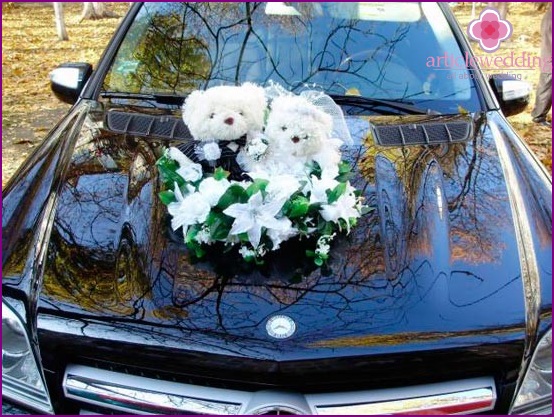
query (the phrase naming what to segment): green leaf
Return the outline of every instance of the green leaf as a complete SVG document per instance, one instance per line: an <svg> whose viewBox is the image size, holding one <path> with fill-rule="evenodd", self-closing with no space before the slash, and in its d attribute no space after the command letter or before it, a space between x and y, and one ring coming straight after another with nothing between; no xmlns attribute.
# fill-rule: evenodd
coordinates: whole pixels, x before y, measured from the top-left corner
<svg viewBox="0 0 554 417"><path fill-rule="evenodd" d="M326 191L328 199L328 203L331 204L335 202L339 199L340 196L344 194L347 188L347 184L345 183L340 183L332 190L328 190Z"/></svg>
<svg viewBox="0 0 554 417"><path fill-rule="evenodd" d="M159 193L158 195L160 199L164 205L168 205L176 201L175 195L173 191L171 190L167 190Z"/></svg>
<svg viewBox="0 0 554 417"><path fill-rule="evenodd" d="M193 242L196 244L198 244L195 239L196 236L201 229L201 226L197 224L190 226L185 237L185 242L188 246L188 244Z"/></svg>
<svg viewBox="0 0 554 417"><path fill-rule="evenodd" d="M310 258L314 258L314 263L318 266L322 266L325 262L325 260L329 257L326 255L319 255L315 252L311 250L306 250L306 256Z"/></svg>
<svg viewBox="0 0 554 417"><path fill-rule="evenodd" d="M339 165L339 174L335 179L341 183L345 183L354 176L353 175L352 169L349 163L342 161L341 161Z"/></svg>
<svg viewBox="0 0 554 417"><path fill-rule="evenodd" d="M195 247L195 255L197 258L201 258L206 254L206 250L201 246L199 245Z"/></svg>
<svg viewBox="0 0 554 417"><path fill-rule="evenodd" d="M232 226L233 218L222 213L218 213L213 211L207 217L206 224L209 228L210 232L210 237L214 240L225 240L228 236Z"/></svg>
<svg viewBox="0 0 554 417"><path fill-rule="evenodd" d="M230 174L229 172L220 167L217 167L214 172L213 176L216 180L220 181L220 180L228 178Z"/></svg>
<svg viewBox="0 0 554 417"><path fill-rule="evenodd" d="M344 161L341 161L338 166L339 170L339 175L350 173L351 173L351 167L349 163Z"/></svg>
<svg viewBox="0 0 554 417"><path fill-rule="evenodd" d="M241 233L237 235L237 236L241 242L250 243L251 243L249 237L247 233L245 232L246 233Z"/></svg>
<svg viewBox="0 0 554 417"><path fill-rule="evenodd" d="M320 165L317 162L313 161L312 162L310 168L310 176L313 175L317 177L319 179L321 179L322 169Z"/></svg>
<svg viewBox="0 0 554 417"><path fill-rule="evenodd" d="M308 230L308 226L304 223L297 223L296 226L300 233L303 234L307 234Z"/></svg>
<svg viewBox="0 0 554 417"><path fill-rule="evenodd" d="M291 202L287 217L291 219L299 218L307 214L310 207L309 201L306 197L302 196L296 196Z"/></svg>
<svg viewBox="0 0 554 417"><path fill-rule="evenodd" d="M187 246L194 254L198 258L202 258L206 253L205 249L195 239L196 236L201 229L201 225L196 224L190 227L185 237L185 242Z"/></svg>
<svg viewBox="0 0 554 417"><path fill-rule="evenodd" d="M318 231L320 235L332 235L335 229L335 227L334 223L325 221L322 217L320 220L318 224Z"/></svg>
<svg viewBox="0 0 554 417"><path fill-rule="evenodd" d="M318 202L310 205L309 209L309 213L315 215L313 216L317 216L323 204L319 202Z"/></svg>
<svg viewBox="0 0 554 417"><path fill-rule="evenodd" d="M178 163L174 160L170 158L165 154L164 154L156 161L156 165L160 170L164 170L176 171L179 167Z"/></svg>
<svg viewBox="0 0 554 417"><path fill-rule="evenodd" d="M169 158L164 154L156 163L160 176L160 178L166 188L173 189L175 181L180 186L184 186L185 181L176 171L179 167L177 163L173 160Z"/></svg>
<svg viewBox="0 0 554 417"><path fill-rule="evenodd" d="M216 207L222 211L229 207L230 205L238 203L242 203L242 204L247 202L249 197L244 189L239 185L231 185L221 197Z"/></svg>
<svg viewBox="0 0 554 417"><path fill-rule="evenodd" d="M262 179L257 179L246 189L246 193L249 198L258 192L261 191L263 192L267 186L269 182L268 180Z"/></svg>

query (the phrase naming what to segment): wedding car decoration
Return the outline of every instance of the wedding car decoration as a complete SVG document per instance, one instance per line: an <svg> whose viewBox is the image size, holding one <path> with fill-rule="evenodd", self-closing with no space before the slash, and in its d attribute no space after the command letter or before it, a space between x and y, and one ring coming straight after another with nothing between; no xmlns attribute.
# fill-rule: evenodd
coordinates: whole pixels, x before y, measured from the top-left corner
<svg viewBox="0 0 554 417"><path fill-rule="evenodd" d="M232 178L239 179L243 171L237 163L237 159L242 157L248 136L254 136L263 129L266 105L265 89L252 83L245 83L239 86L218 86L203 90L196 90L188 95L183 106L183 119L194 140L184 150L186 155L202 165L204 172L212 171L217 165L229 171Z"/></svg>
<svg viewBox="0 0 554 417"><path fill-rule="evenodd" d="M182 230L184 242L196 257L202 258L210 246L221 245L228 251L235 250L249 263L262 264L267 253L280 249L282 243L294 238L306 241L306 254L319 267L329 259L333 239L340 233L348 234L364 210L361 197L350 183L351 168L348 163L341 161L340 144L351 141L340 108L327 96L318 92L306 92L297 96L275 86L266 89L263 101L259 96L254 99L260 105L254 111L267 112L265 130L262 122L255 130L251 124L233 134L221 134L222 130L212 131L211 126L221 126L212 119L239 118L253 111L247 108L227 109L221 104L206 103L190 98L195 96L209 98L212 91L224 87L214 87L201 93L193 92L184 105L184 119L195 140L203 146L204 159L198 157L198 149L191 153L191 146L168 148L157 163L164 189L160 194L161 201L167 206L173 231ZM245 136L241 149L234 153L233 172L229 170L229 161L220 157L208 158L205 144L234 141L239 133ZM197 110L195 106L207 106L211 111ZM258 95L257 86L249 85L253 94ZM265 98L270 100L269 111L266 111ZM198 125L204 133L198 137ZM342 137L336 137L339 131Z"/></svg>

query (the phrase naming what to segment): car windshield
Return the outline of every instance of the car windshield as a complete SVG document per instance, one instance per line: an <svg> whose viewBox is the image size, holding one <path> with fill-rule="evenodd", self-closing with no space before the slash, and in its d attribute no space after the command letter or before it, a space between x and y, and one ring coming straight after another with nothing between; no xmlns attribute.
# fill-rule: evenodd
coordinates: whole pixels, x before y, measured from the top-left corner
<svg viewBox="0 0 554 417"><path fill-rule="evenodd" d="M464 56L440 7L433 3L334 3L320 2L298 3L201 3L144 3L122 42L102 85L104 94L116 93L185 96L193 90L219 85L253 82L266 86L273 82L295 92L306 88L317 89L336 96L354 96L406 103L442 113L458 113L461 107L472 112L480 109L472 73L466 69L445 70L436 66L446 56ZM340 105L353 105L347 101Z"/></svg>

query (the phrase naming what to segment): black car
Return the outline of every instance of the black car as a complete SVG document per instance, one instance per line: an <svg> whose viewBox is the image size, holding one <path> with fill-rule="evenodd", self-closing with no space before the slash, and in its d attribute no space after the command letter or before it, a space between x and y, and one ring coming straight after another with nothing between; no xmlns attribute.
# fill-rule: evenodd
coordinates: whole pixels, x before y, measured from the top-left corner
<svg viewBox="0 0 554 417"><path fill-rule="evenodd" d="M458 413L519 414L551 414L552 405L552 202L552 179L504 117L524 109L529 95L523 83L505 76L488 80L478 67L437 68L429 65L429 57L473 55L469 44L446 4L422 3L137 3L131 8L94 71L87 63L64 64L52 73L52 87L59 98L75 104L2 190L2 381L3 413L318 414ZM186 144L191 138L181 118L182 102L192 90L248 82L264 86L274 82L295 93L309 86L329 94L342 109L354 143L341 149L355 174L350 181L362 193L367 210L349 234L336 238L326 266L307 266L301 240L282 247L266 266L245 268L221 251L208 259L195 259L179 234L170 230L167 210L158 196L163 186L156 163L168 147Z"/></svg>

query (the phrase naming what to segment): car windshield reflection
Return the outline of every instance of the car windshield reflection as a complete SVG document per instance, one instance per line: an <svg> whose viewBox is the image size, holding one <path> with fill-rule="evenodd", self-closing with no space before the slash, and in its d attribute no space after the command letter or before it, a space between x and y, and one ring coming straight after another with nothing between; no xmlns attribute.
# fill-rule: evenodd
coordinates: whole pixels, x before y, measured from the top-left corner
<svg viewBox="0 0 554 417"><path fill-rule="evenodd" d="M172 3L166 4L146 3L136 17L105 79L103 88L105 92L123 92L135 94L170 94L183 96L195 89L202 89L216 85L239 84L247 81L265 85L274 82L296 92L305 88L319 89L331 94L359 96L416 103L421 102L421 107L444 113L457 113L460 106L469 111L480 111L472 77L459 77L464 71L458 69L455 77L427 66L428 57L441 56L443 50L458 51L459 47L438 5L412 3L399 5L382 3L309 3Z"/></svg>

